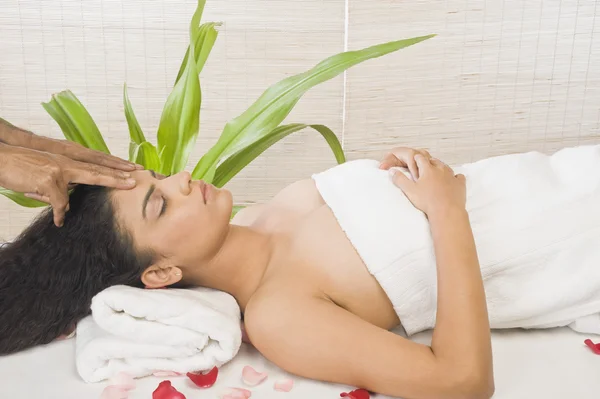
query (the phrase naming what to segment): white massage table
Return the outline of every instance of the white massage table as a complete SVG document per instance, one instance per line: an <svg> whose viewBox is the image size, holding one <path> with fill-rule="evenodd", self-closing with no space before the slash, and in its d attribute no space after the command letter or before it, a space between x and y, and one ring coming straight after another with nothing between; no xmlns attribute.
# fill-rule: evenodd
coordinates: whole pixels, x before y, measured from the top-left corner
<svg viewBox="0 0 600 399"><path fill-rule="evenodd" d="M583 343L585 338L591 338L598 343L597 337L578 335L567 328L541 331L512 331L494 332L493 337L494 361L496 380L496 399L600 399L600 356L592 353ZM46 399L98 399L106 383L85 384L76 373L74 362L74 340L67 340L6 357L0 357L0 398ZM227 386L242 387L241 370L246 365L251 365L258 370L266 370L270 378L252 390L254 399L316 399L339 398L339 394L353 388L295 378L295 385L292 391L287 393L273 391L273 382L286 374L260 356L252 347L244 345L237 358L222 368L216 385L208 390L201 390L193 387L186 377L170 378L174 385L190 399L199 398L217 398L220 391ZM150 399L152 392L163 378L148 377L137 381L137 387L130 395L130 399ZM424 333L414 337L416 341L427 343L430 339L430 333ZM376 398L386 398L377 394Z"/></svg>

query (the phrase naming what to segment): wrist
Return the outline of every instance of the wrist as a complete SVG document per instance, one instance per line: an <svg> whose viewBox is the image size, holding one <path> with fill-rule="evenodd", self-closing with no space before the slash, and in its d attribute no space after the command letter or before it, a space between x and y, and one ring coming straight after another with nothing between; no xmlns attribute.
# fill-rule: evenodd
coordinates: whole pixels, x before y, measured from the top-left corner
<svg viewBox="0 0 600 399"><path fill-rule="evenodd" d="M29 147L28 143L30 142L35 135L28 131L19 128L0 118L0 142L13 146Z"/></svg>
<svg viewBox="0 0 600 399"><path fill-rule="evenodd" d="M437 204L428 208L427 216L430 221L441 219L445 219L451 217L459 217L464 216L469 217L465 207L458 204L454 204L445 202L443 203Z"/></svg>

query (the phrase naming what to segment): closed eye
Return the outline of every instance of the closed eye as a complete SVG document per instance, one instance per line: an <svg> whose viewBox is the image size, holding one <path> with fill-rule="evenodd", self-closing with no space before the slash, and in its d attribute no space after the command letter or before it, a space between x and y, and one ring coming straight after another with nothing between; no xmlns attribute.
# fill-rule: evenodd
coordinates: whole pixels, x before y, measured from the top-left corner
<svg viewBox="0 0 600 399"><path fill-rule="evenodd" d="M167 200L165 196L161 196L163 202L162 203L161 212L160 210L159 217L164 215L166 211L167 205Z"/></svg>
<svg viewBox="0 0 600 399"><path fill-rule="evenodd" d="M156 187L153 183L147 192L143 201L142 210L142 215L145 220L146 218L146 211L147 205L152 195L156 189ZM165 196L161 194L162 204L158 217L163 216L166 211L167 205L167 200ZM153 170L149 169L150 174L156 179L158 178L157 174ZM165 177L161 175L161 179Z"/></svg>

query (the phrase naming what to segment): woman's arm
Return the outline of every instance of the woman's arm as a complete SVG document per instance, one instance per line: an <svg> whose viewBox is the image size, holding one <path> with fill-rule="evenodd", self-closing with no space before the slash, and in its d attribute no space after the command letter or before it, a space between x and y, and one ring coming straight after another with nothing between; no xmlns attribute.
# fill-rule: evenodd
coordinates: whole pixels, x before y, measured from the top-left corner
<svg viewBox="0 0 600 399"><path fill-rule="evenodd" d="M430 222L438 268L438 312L431 347L412 342L368 323L331 303L322 299L294 300L293 292L279 298L258 298L247 306L246 327L251 341L266 357L286 370L305 377L356 386L384 394L411 399L475 399L492 397L494 390L489 325L482 281L473 238L465 206L465 189L463 176L455 177L451 169L436 160L430 161L422 156L417 156L419 178L412 182L403 175L394 177L395 182L402 188L413 204L427 214Z"/></svg>
<svg viewBox="0 0 600 399"><path fill-rule="evenodd" d="M281 295L277 297L263 298L250 303L246 310L245 327L252 344L269 360L290 373L307 378L362 388L382 394L407 399L489 399L494 391L488 371L460 359L438 354L429 346L417 343L366 322L353 314L324 299L295 300L293 295ZM467 353L464 359L472 359Z"/></svg>
<svg viewBox="0 0 600 399"><path fill-rule="evenodd" d="M433 238L437 263L438 294L436 323L432 340L432 350L438 360L463 370L464 374L473 374L483 384L480 388L487 392L493 392L493 371L490 330L485 295L480 268L467 212L464 208L442 207L428 213Z"/></svg>

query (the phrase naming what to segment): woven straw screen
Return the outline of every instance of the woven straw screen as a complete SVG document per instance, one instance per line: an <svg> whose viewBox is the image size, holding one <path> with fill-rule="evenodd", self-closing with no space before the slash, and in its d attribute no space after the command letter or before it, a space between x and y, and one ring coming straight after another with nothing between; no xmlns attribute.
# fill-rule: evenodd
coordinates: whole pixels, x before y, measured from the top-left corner
<svg viewBox="0 0 600 399"><path fill-rule="evenodd" d="M328 124L340 137L349 158L378 157L390 147L400 145L425 147L449 163L467 162L493 155L530 150L549 152L565 146L600 142L600 21L598 0L419 0L409 1L387 0L208 0L204 20L224 21L217 44L202 75L203 103L199 141L190 165L215 141L226 121L242 112L267 86L291 74L301 72L331 54L391 40L433 33L439 36L424 43L353 68L348 73L308 92L287 121ZM196 0L51 0L1 0L0 5L0 117L42 135L62 138L62 133L40 105L55 92L70 88L92 113L114 155L127 155L128 136L122 103L122 84L127 82L134 109L147 136L154 137L161 111L186 48L188 23ZM229 184L239 204L264 201L287 184L334 165L334 160L321 137L309 131L291 137L269 150ZM10 239L20 232L36 213L0 197L0 239Z"/></svg>

